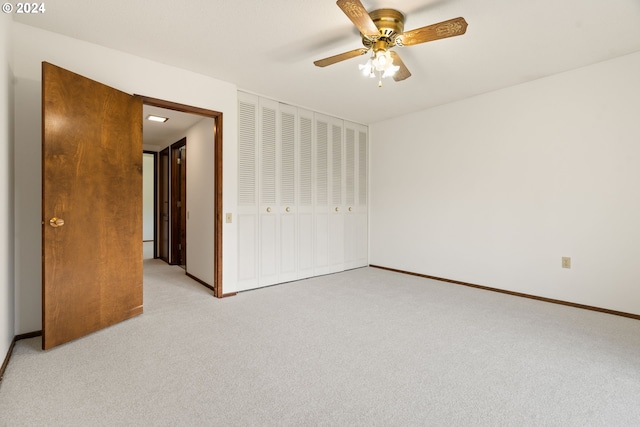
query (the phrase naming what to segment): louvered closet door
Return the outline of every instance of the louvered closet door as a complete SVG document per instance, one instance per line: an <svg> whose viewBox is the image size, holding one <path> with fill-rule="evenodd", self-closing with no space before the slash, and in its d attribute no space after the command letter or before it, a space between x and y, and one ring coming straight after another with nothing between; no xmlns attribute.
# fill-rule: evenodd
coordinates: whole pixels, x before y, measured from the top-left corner
<svg viewBox="0 0 640 427"><path fill-rule="evenodd" d="M345 269L357 268L368 265L368 238L367 187L367 130L365 126L345 121L345 177L346 183L345 238Z"/></svg>
<svg viewBox="0 0 640 427"><path fill-rule="evenodd" d="M237 214L238 230L238 290L253 289L258 286L259 267L258 262L258 176L258 97L239 92L238 117L238 208Z"/></svg>
<svg viewBox="0 0 640 427"><path fill-rule="evenodd" d="M329 272L338 272L344 270L345 243L345 226L344 203L345 190L344 171L343 120L333 119L330 125L331 134L329 147L330 183L329 239Z"/></svg>
<svg viewBox="0 0 640 427"><path fill-rule="evenodd" d="M315 125L315 142L314 199L314 274L318 275L330 273L329 266L329 211L330 207L329 192L329 156L330 118L316 113L314 117Z"/></svg>
<svg viewBox="0 0 640 427"><path fill-rule="evenodd" d="M313 154L314 124L313 113L306 110L298 109L297 182L298 206L297 210L298 226L298 234L297 238L298 246L298 278L305 278L314 276L314 224L313 205L314 197L313 190L314 158Z"/></svg>
<svg viewBox="0 0 640 427"><path fill-rule="evenodd" d="M279 220L277 198L278 147L277 140L279 129L277 117L278 103L272 100L260 99L259 120L260 124L259 135L259 260L259 286L265 286L278 283L279 257Z"/></svg>
<svg viewBox="0 0 640 427"><path fill-rule="evenodd" d="M238 153L238 290L244 290L368 265L367 187L367 127L240 92L238 111L239 116Z"/></svg>
<svg viewBox="0 0 640 427"><path fill-rule="evenodd" d="M357 167L356 184L357 189L356 198L356 208L354 209L357 217L356 226L355 246L356 252L356 268L369 265L368 250L368 154L368 131L367 127L360 125L357 129L357 133L358 137L356 147L356 163Z"/></svg>
<svg viewBox="0 0 640 427"><path fill-rule="evenodd" d="M279 283L296 280L298 276L297 269L298 265L297 256L297 216L296 183L297 109L288 105L280 104L278 113L279 119L279 148L277 152L279 156L278 181L278 210L277 214L279 221L279 264L278 279Z"/></svg>
<svg viewBox="0 0 640 427"><path fill-rule="evenodd" d="M346 209L345 214L345 269L350 269L358 266L356 250L357 228L357 207L356 203L357 183L356 156L356 146L357 132L354 124L345 122L345 205Z"/></svg>

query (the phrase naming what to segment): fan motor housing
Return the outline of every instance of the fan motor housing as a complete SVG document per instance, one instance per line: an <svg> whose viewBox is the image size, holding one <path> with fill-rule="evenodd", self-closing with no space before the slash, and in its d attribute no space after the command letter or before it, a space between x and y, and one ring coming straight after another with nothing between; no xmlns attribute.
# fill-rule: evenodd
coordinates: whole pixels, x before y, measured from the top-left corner
<svg viewBox="0 0 640 427"><path fill-rule="evenodd" d="M371 12L369 14L374 23L379 30L379 35L378 40L381 40L387 43L390 47L394 45L396 37L403 34L405 16L400 12L393 9L379 9ZM370 48L375 44L376 40L373 40L363 35L363 45L368 48Z"/></svg>

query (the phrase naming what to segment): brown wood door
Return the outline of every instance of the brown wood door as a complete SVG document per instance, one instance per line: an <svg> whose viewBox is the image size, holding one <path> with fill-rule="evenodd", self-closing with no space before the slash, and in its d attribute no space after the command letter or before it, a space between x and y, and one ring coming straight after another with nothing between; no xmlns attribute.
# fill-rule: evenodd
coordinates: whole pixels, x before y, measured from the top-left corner
<svg viewBox="0 0 640 427"><path fill-rule="evenodd" d="M183 138L170 146L172 159L170 171L171 179L171 236L172 236L170 264L186 266L186 153L187 139Z"/></svg>
<svg viewBox="0 0 640 427"><path fill-rule="evenodd" d="M48 349L141 314L143 309L142 232L142 100L48 63L43 63L42 77L43 133L42 161L43 257L43 349Z"/></svg>
<svg viewBox="0 0 640 427"><path fill-rule="evenodd" d="M168 147L160 151L159 164L159 193L160 201L159 206L160 216L158 232L158 257L167 263L170 263L170 256L169 235L170 225L169 221L170 215L170 206L169 179L170 175L169 171L170 163L170 148Z"/></svg>

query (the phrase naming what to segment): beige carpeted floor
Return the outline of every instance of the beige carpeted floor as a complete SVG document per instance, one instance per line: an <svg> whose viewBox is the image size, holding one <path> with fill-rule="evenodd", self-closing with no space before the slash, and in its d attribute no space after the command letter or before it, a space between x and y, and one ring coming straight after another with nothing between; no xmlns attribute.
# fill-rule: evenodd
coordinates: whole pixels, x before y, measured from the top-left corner
<svg viewBox="0 0 640 427"><path fill-rule="evenodd" d="M409 426L640 426L640 321L474 289L371 268L365 268L244 293L222 300L211 297L210 291L185 277L183 270L156 260L145 260L145 314L47 352L40 351L40 338L19 341L0 387L0 426L263 426L351 425Z"/></svg>

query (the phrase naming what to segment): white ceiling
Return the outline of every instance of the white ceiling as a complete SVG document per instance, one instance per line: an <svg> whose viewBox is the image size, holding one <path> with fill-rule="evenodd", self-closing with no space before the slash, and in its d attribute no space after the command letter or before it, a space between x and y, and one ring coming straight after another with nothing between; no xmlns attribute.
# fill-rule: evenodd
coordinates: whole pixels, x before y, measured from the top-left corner
<svg viewBox="0 0 640 427"><path fill-rule="evenodd" d="M200 121L208 118L201 116L147 105L143 105L143 144L146 146L155 146L159 150L171 144L176 142L185 136L185 131L193 126ZM154 115L168 118L167 122L161 123L147 120L148 115Z"/></svg>
<svg viewBox="0 0 640 427"><path fill-rule="evenodd" d="M312 61L360 47L360 39L352 24L332 0L193 0L186 2L174 0L112 0L100 2L81 0L58 0L46 3L46 13L38 15L13 15L14 20L234 83L241 89L261 94L285 102L364 123L370 123L469 97L635 52L640 51L640 0L361 0L366 9L394 8L406 14L405 30L409 30L460 16L469 23L466 35L397 49L413 76L402 82L387 81L378 89L376 80L362 77L357 64L365 62L365 57L356 58L325 68L315 67Z"/></svg>

